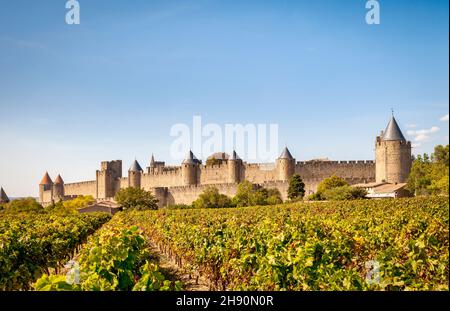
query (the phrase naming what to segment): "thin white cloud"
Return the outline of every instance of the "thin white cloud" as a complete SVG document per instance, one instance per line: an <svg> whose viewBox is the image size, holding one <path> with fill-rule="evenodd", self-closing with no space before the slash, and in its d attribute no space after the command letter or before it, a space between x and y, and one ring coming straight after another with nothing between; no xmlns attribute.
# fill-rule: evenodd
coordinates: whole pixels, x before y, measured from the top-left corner
<svg viewBox="0 0 450 311"><path fill-rule="evenodd" d="M417 128L418 125L416 124L406 124L406 127L409 128Z"/></svg>
<svg viewBox="0 0 450 311"><path fill-rule="evenodd" d="M418 142L422 142L427 140L429 137L428 135L424 134L420 134L414 137L414 141Z"/></svg>
<svg viewBox="0 0 450 311"><path fill-rule="evenodd" d="M427 135L430 134L438 132L440 130L439 127L435 126L434 126L429 129L413 130L409 130L408 129L407 134L411 136L423 134Z"/></svg>
<svg viewBox="0 0 450 311"><path fill-rule="evenodd" d="M449 114L447 114L445 115L438 120L445 122L449 122Z"/></svg>
<svg viewBox="0 0 450 311"><path fill-rule="evenodd" d="M438 132L440 129L439 127L435 126L432 127L428 129L414 130L408 130L407 133L409 136L413 137L413 141L417 143L428 141L431 135Z"/></svg>

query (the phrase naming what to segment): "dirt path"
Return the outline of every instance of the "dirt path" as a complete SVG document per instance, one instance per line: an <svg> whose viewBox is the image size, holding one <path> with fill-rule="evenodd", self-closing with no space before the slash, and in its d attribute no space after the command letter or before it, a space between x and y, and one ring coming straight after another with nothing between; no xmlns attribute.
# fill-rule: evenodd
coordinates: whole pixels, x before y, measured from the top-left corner
<svg viewBox="0 0 450 311"><path fill-rule="evenodd" d="M190 291L206 291L210 290L209 282L200 276L194 276L190 273L184 269L178 266L174 260L172 260L165 254L153 243L149 241L149 249L151 253L155 255L156 259L158 260L158 264L165 275L170 279L174 281L179 279L183 284L183 290Z"/></svg>

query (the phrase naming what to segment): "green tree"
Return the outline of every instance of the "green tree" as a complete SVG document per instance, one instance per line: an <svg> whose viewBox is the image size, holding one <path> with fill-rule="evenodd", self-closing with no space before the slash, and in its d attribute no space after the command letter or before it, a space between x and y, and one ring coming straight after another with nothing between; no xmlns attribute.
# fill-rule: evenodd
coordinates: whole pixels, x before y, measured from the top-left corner
<svg viewBox="0 0 450 311"><path fill-rule="evenodd" d="M288 195L289 200L301 199L304 197L305 193L305 185L301 178L299 174L294 174L291 178L289 182Z"/></svg>
<svg viewBox="0 0 450 311"><path fill-rule="evenodd" d="M433 162L444 164L444 165L449 166L449 145L444 146L440 145L436 145L434 149L434 154L433 152L432 158Z"/></svg>
<svg viewBox="0 0 450 311"><path fill-rule="evenodd" d="M328 199L325 197L333 198L333 200L339 197L344 197L348 195L349 189L347 188L343 188L336 190L332 189L348 186L350 185L342 178L333 175L329 177L322 180L319 184L316 192L308 197L308 200L321 200Z"/></svg>
<svg viewBox="0 0 450 311"><path fill-rule="evenodd" d="M75 210L86 207L89 205L94 203L95 201L95 199L90 195L84 196L82 195L70 200L65 201L61 204L63 204L64 208L69 209L73 209Z"/></svg>
<svg viewBox="0 0 450 311"><path fill-rule="evenodd" d="M248 181L244 181L239 184L235 197L233 199L233 205L239 207L259 205L267 205L268 190L261 187L258 187L250 182Z"/></svg>
<svg viewBox="0 0 450 311"><path fill-rule="evenodd" d="M323 193L327 190L348 185L348 183L342 178L335 176L337 175L333 175L330 177L326 178L319 183L317 190L318 193Z"/></svg>
<svg viewBox="0 0 450 311"><path fill-rule="evenodd" d="M267 189L267 196L266 203L269 205L274 205L283 203L283 201L281 197L281 194L279 190L275 188L270 188L272 189Z"/></svg>
<svg viewBox="0 0 450 311"><path fill-rule="evenodd" d="M407 182L407 189L416 195L437 195L448 194L449 186L448 179L449 181L449 145L443 146L439 145L435 147L434 152L429 156L428 154L418 155L413 162L411 170Z"/></svg>
<svg viewBox="0 0 450 311"><path fill-rule="evenodd" d="M269 196L269 190L263 187L257 187L257 189L252 192L251 199L251 204L249 204L254 206L259 205L266 205L268 204L267 200Z"/></svg>
<svg viewBox="0 0 450 311"><path fill-rule="evenodd" d="M147 210L154 210L158 209L158 200L154 197L152 193L144 190L140 188L128 187L130 188L124 188L119 190L115 196L115 201L122 205L124 209Z"/></svg>
<svg viewBox="0 0 450 311"><path fill-rule="evenodd" d="M230 207L231 202L230 198L223 194L220 194L218 188L210 186L204 190L202 194L200 194L196 201L195 200L192 204L194 208L221 208Z"/></svg>
<svg viewBox="0 0 450 311"><path fill-rule="evenodd" d="M242 181L238 186L236 194L234 198L233 199L234 204L238 207L249 206L253 205L254 197L253 199L254 193L254 185L248 181Z"/></svg>
<svg viewBox="0 0 450 311"><path fill-rule="evenodd" d="M252 206L261 205L259 206L268 205L273 205L282 203L281 195L278 189L267 189L261 186L255 185L248 181L242 181L238 186L236 194L232 200L232 205L237 207Z"/></svg>
<svg viewBox="0 0 450 311"><path fill-rule="evenodd" d="M45 212L44 208L33 198L25 198L23 199L13 200L3 205L4 211L4 212L9 213L40 213Z"/></svg>
<svg viewBox="0 0 450 311"><path fill-rule="evenodd" d="M347 185L343 186L341 186L328 189L321 193L321 197L326 200L347 200L360 199L365 198L365 197L367 193L363 188L354 187Z"/></svg>

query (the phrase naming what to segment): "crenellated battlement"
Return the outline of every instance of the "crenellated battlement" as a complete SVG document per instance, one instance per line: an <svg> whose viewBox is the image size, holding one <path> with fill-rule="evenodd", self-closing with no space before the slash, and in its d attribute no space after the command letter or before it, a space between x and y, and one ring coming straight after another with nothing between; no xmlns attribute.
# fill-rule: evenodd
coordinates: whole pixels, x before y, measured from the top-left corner
<svg viewBox="0 0 450 311"><path fill-rule="evenodd" d="M92 181L87 181L77 182L63 184L66 186L64 187L79 186L95 183L96 183L96 180L90 180Z"/></svg>
<svg viewBox="0 0 450 311"><path fill-rule="evenodd" d="M205 165L201 165L199 166L201 170L209 170L226 169L228 167L228 163L226 162L224 162L219 164Z"/></svg>
<svg viewBox="0 0 450 311"><path fill-rule="evenodd" d="M356 164L360 165L375 164L375 161L371 160L362 160L334 161L317 161L311 160L313 161L298 161L297 160L296 165L318 165L316 166L323 165L343 165Z"/></svg>
<svg viewBox="0 0 450 311"><path fill-rule="evenodd" d="M152 173L147 173L143 175L146 175L154 176L163 175L179 175L181 172L181 167L177 167L175 168L169 168L171 169L166 168L162 170L156 170Z"/></svg>

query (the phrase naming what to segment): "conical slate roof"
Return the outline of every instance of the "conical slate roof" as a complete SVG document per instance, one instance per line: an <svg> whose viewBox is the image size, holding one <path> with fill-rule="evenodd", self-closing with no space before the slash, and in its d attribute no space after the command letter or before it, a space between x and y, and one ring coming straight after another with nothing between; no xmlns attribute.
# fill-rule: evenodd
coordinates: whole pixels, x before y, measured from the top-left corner
<svg viewBox="0 0 450 311"><path fill-rule="evenodd" d="M294 159L291 154L287 147L285 147L280 156L279 159L287 159L291 160Z"/></svg>
<svg viewBox="0 0 450 311"><path fill-rule="evenodd" d="M54 182L54 184L64 184L64 182L61 176L59 175L58 175Z"/></svg>
<svg viewBox="0 0 450 311"><path fill-rule="evenodd" d="M406 141L406 140L401 131L393 115L387 126L382 138L385 141L396 141L394 140L401 141Z"/></svg>
<svg viewBox="0 0 450 311"><path fill-rule="evenodd" d="M134 161L131 166L130 165L129 171L134 172L142 172L143 170L137 160L134 160Z"/></svg>
<svg viewBox="0 0 450 311"><path fill-rule="evenodd" d="M185 159L183 160L182 164L195 164L199 162L197 158L195 156L191 150L190 150L187 155Z"/></svg>
<svg viewBox="0 0 450 311"><path fill-rule="evenodd" d="M5 192L3 188L1 186L0 191L0 203L8 203L9 201L9 199Z"/></svg>
<svg viewBox="0 0 450 311"><path fill-rule="evenodd" d="M40 183L40 185L49 185L53 184L53 183L48 173L49 172L46 172Z"/></svg>

